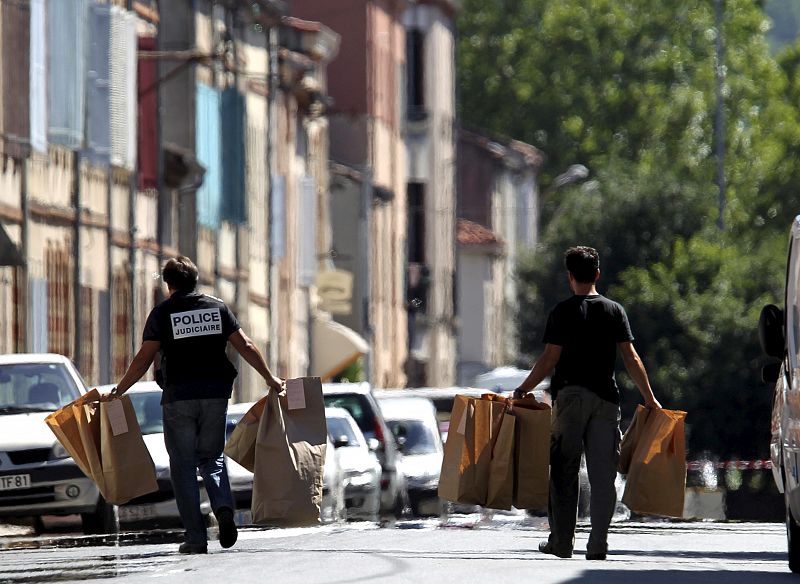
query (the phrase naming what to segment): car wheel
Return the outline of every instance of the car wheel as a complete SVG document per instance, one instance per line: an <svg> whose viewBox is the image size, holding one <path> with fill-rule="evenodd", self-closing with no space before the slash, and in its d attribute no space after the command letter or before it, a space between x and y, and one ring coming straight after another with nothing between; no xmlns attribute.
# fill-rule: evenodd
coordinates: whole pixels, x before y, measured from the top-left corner
<svg viewBox="0 0 800 584"><path fill-rule="evenodd" d="M102 497L99 497L97 506L94 512L81 514L82 529L85 535L118 533L119 529L118 510L117 506L109 503Z"/></svg>
<svg viewBox="0 0 800 584"><path fill-rule="evenodd" d="M788 546L788 558L790 570L794 573L800 573L800 527L793 518L787 500L786 513L786 522Z"/></svg>

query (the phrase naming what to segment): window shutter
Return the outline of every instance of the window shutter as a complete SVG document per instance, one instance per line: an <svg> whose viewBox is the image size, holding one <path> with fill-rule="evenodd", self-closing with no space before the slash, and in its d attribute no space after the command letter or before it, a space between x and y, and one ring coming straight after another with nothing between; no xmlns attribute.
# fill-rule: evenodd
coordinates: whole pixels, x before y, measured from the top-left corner
<svg viewBox="0 0 800 584"><path fill-rule="evenodd" d="M299 236L299 260L298 279L301 286L308 287L314 284L316 277L317 260L316 253L316 225L317 221L316 196L316 183L314 177L304 176L300 181L300 212L298 218L297 232Z"/></svg>
<svg viewBox="0 0 800 584"><path fill-rule="evenodd" d="M107 4L91 3L89 11L89 45L86 89L87 93L87 155L92 163L104 165L109 164L111 147L110 140L110 73L109 56L111 37L111 29L110 10Z"/></svg>

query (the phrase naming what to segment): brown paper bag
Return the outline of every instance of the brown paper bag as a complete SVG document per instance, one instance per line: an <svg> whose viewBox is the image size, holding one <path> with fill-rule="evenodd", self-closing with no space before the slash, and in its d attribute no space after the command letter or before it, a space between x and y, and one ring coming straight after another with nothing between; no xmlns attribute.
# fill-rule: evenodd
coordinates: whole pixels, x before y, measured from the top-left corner
<svg viewBox="0 0 800 584"><path fill-rule="evenodd" d="M630 425L622 438L620 445L620 456L618 466L618 471L622 474L627 474L629 470L637 444L640 442L642 433L646 425L648 415L651 409L638 406Z"/></svg>
<svg viewBox="0 0 800 584"><path fill-rule="evenodd" d="M454 402L439 482L438 493L442 499L460 503L484 505L487 499L492 453L492 449L502 422L506 407L503 402L472 398L461 395L456 395Z"/></svg>
<svg viewBox="0 0 800 584"><path fill-rule="evenodd" d="M672 517L683 517L686 474L685 449L685 420L686 412L660 409L652 409L645 415L639 411L646 409L639 405L636 412L640 419L636 421L637 427L644 419L643 427L634 429L637 435L634 449L629 468L625 490L622 501L633 511L638 513Z"/></svg>
<svg viewBox="0 0 800 584"><path fill-rule="evenodd" d="M496 509L510 510L512 506L514 487L515 424L516 420L514 416L506 410L502 417L492 451L487 496L485 507Z"/></svg>
<svg viewBox="0 0 800 584"><path fill-rule="evenodd" d="M238 422L224 448L224 453L250 472L254 472L255 464L255 449L259 425L262 416L267 402L267 396L264 396L253 405Z"/></svg>
<svg viewBox="0 0 800 584"><path fill-rule="evenodd" d="M78 417L81 411L80 406L87 403L96 402L101 398L97 389L92 389L84 395L49 415L44 420L58 440L67 451L84 474L88 477L93 477L89 462L89 458L86 452L86 448L81 438L81 434L78 425Z"/></svg>
<svg viewBox="0 0 800 584"><path fill-rule="evenodd" d="M310 525L318 523L323 484L323 471L327 440L327 429L321 383L318 376L288 380L286 392L279 396L274 390L268 393L258 429L255 449L254 479L251 511L254 523L285 526L290 525Z"/></svg>
<svg viewBox="0 0 800 584"><path fill-rule="evenodd" d="M106 501L116 504L123 504L135 498L158 490L154 463L144 442L134 408L128 396L124 395L119 398L99 403L100 437L102 472L104 486L101 491Z"/></svg>
<svg viewBox="0 0 800 584"><path fill-rule="evenodd" d="M530 397L518 400L512 400L513 412L516 421L515 428L515 468L513 505L520 509L546 509L548 505L551 420L551 408Z"/></svg>
<svg viewBox="0 0 800 584"><path fill-rule="evenodd" d="M133 407L127 395L107 402L101 402L99 393L94 389L48 416L45 421L82 471L96 483L104 499L109 503L122 504L136 497L158 490L154 465L143 439Z"/></svg>

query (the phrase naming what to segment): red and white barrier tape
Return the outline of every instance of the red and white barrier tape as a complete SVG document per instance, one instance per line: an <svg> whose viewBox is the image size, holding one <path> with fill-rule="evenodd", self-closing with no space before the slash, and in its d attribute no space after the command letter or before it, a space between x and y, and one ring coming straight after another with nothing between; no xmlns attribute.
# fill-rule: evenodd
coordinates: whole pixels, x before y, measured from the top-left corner
<svg viewBox="0 0 800 584"><path fill-rule="evenodd" d="M740 460L738 461L721 461L717 462L709 461L687 461L687 469L691 471L697 471L701 470L707 465L711 465L719 470L727 470L731 469L744 470L759 470L763 469L767 470L772 469L772 464L771 460L752 460L748 461Z"/></svg>

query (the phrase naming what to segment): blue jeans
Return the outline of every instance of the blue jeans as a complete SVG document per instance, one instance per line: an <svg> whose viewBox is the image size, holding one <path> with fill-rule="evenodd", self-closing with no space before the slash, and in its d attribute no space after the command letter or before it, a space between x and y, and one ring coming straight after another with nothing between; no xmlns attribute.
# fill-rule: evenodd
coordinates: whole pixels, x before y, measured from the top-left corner
<svg viewBox="0 0 800 584"><path fill-rule="evenodd" d="M223 454L225 438L227 399L196 399L176 401L164 405L164 435L166 448L170 458L171 479L178 508L185 531L185 541L195 544L207 544L206 526L200 508L200 496L197 474L199 469L214 512L223 507L235 508Z"/></svg>

